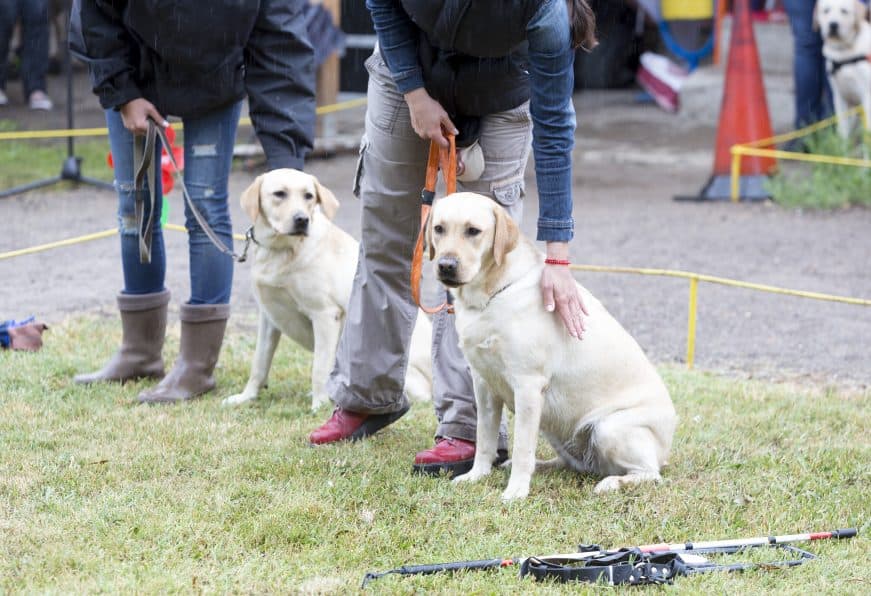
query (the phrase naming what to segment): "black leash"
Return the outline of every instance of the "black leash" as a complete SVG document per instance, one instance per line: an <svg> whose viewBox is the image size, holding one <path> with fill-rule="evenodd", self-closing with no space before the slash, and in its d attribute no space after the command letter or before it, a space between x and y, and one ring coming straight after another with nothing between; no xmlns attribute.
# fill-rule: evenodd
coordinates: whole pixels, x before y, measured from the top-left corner
<svg viewBox="0 0 871 596"><path fill-rule="evenodd" d="M813 554L787 543L831 539L847 539L857 535L855 527L831 531L777 536L765 536L704 542L666 543L629 547L616 550L604 550L598 545L580 545L577 553L521 558L493 559L405 566L387 571L367 573L363 580L362 588L375 579L392 574L404 575L427 574L448 571L495 569L520 563L520 577L531 576L537 580L568 582L602 583L610 585L643 585L671 583L675 577L718 571L735 572L758 568L765 569L794 567L817 557ZM734 555L753 548L781 549L780 553L788 553L780 560L761 563L750 562L718 563L708 559L707 555Z"/></svg>
<svg viewBox="0 0 871 596"><path fill-rule="evenodd" d="M157 166L154 159L158 140L166 150L176 174L181 172L164 129L149 118L146 135L134 137L134 169L135 211L139 241L140 263L150 263L156 201L156 186ZM179 182L184 198L194 217L209 239L220 252L229 256L235 261L241 263L246 261L249 247L252 241L256 243L252 224L245 233L245 244L241 255L236 254L233 250L227 247L215 233L192 200L181 176ZM140 192L147 180L149 207L147 220L145 216L145 200Z"/></svg>

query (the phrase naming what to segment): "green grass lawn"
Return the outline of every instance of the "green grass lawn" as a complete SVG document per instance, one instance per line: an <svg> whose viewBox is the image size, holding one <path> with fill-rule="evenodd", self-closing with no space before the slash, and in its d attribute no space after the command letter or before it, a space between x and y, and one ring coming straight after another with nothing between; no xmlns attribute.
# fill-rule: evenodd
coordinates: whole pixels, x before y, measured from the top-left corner
<svg viewBox="0 0 871 596"><path fill-rule="evenodd" d="M357 444L315 448L306 445L307 434L328 412L310 413L307 382L310 356L285 339L276 358L271 386L252 407L222 409L219 399L244 386L255 334L231 328L222 354L218 393L178 407L133 406L133 400L143 385L81 387L71 384L72 373L92 368L109 355L120 336L114 320L75 318L49 330L41 353L0 353L0 593L160 592L341 593L357 591L364 573L408 564L569 552L579 543L595 542L608 547L664 541L703 540L858 527L861 535L849 541L817 542L806 547L820 557L798 568L679 578L672 588L649 588L653 592L755 594L869 593L871 577L866 564L871 504L869 425L871 394L743 381L669 367L662 370L681 418L671 460L662 483L602 497L592 495L595 479L566 472L545 472L534 476L529 499L506 506L499 499L508 472L499 470L483 484L462 486L409 474L413 453L430 445L435 420L429 405L416 405L407 416L372 439ZM569 593L579 589L518 579L513 569L452 575L382 578L366 590L378 593ZM177 325L167 341L170 359L177 348Z"/></svg>
<svg viewBox="0 0 871 596"><path fill-rule="evenodd" d="M851 166L780 161L781 171L767 181L767 187L775 202L787 208L838 209L853 206L871 206L871 169ZM850 142L845 142L831 126L804 139L810 153L830 156L866 159L871 155L871 135L859 132L851 137Z"/></svg>
<svg viewBox="0 0 871 596"><path fill-rule="evenodd" d="M62 139L35 141L0 141L0 189L5 189L39 180L59 176L64 159L67 157L67 141ZM109 151L108 139L104 137L83 137L74 139L74 154L81 159L81 173L85 176L109 182L113 181L113 172L107 165L106 157ZM11 121L0 119L0 132L12 131L16 128Z"/></svg>

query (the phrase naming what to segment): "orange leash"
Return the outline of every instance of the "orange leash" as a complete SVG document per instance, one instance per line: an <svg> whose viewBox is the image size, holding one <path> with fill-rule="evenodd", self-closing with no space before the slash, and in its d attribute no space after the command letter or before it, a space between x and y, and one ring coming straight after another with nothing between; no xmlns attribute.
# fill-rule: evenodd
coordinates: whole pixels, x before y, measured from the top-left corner
<svg viewBox="0 0 871 596"><path fill-rule="evenodd" d="M448 194L456 192L456 181L457 159L455 137L450 134L446 134L449 144L449 148L442 148L435 141L431 141L426 172L425 186L421 193L421 221L419 233L414 248L411 271L411 291L414 302L425 312L429 314L434 314L442 310L447 309L449 313L453 313L453 307L446 301L436 307L428 307L422 304L420 286L423 263L423 246L426 227L435 196L435 190L439 169L442 170Z"/></svg>

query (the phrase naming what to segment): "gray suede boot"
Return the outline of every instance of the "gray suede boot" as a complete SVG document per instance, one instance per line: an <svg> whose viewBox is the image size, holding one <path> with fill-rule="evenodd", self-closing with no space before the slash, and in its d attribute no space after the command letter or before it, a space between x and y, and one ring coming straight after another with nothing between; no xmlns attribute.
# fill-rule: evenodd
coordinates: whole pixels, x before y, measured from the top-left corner
<svg viewBox="0 0 871 596"><path fill-rule="evenodd" d="M207 305L197 305L183 304L180 309L181 335L179 355L172 369L158 385L140 393L138 401L142 403L174 403L189 400L215 388L213 372L217 363L230 310L229 304Z"/></svg>
<svg viewBox="0 0 871 596"><path fill-rule="evenodd" d="M104 381L122 382L138 378L161 378L164 374L164 365L162 354L167 318L167 308L170 298L170 291L165 291L148 294L118 294L117 300L122 326L122 342L120 347L111 359L99 371L74 376L74 382L82 384Z"/></svg>

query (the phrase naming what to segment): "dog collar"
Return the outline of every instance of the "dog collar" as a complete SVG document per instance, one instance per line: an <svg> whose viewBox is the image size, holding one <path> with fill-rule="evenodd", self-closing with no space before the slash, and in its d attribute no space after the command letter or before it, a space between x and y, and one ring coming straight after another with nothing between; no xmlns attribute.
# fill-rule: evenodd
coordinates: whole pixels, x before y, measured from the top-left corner
<svg viewBox="0 0 871 596"><path fill-rule="evenodd" d="M830 60L827 61L828 73L833 76L844 66L865 61L871 61L871 56L862 55L858 55L840 61Z"/></svg>

